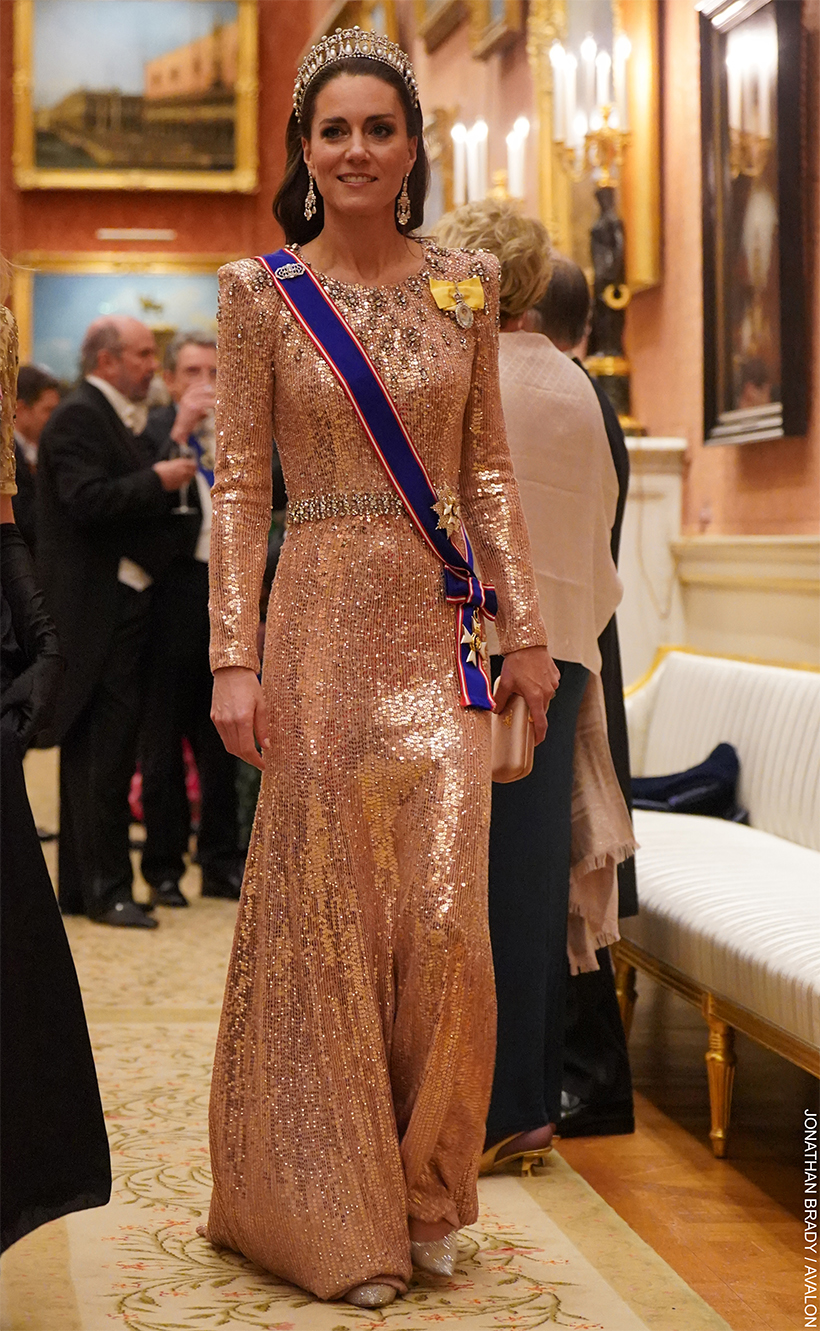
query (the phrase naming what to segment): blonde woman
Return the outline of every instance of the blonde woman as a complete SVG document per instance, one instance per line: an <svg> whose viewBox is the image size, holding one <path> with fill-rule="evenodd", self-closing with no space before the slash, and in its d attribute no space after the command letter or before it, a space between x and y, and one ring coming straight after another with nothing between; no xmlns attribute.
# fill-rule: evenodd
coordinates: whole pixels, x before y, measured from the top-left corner
<svg viewBox="0 0 820 1331"><path fill-rule="evenodd" d="M542 223L526 217L511 203L488 200L464 206L441 220L436 231L441 243L494 254L501 264L500 388L511 454L530 534L542 615L560 674L560 685L549 707L547 741L537 750L532 775L513 786L494 785L490 846L490 921L498 1004L498 1041L494 1080L482 1172L542 1162L561 1112L575 739L577 721L589 678L602 668L597 639L621 598L621 586L610 552L610 534L617 502L617 481L595 392L583 372L540 335L523 331L525 314L545 295L551 272L549 239ZM610 763L604 731L597 734L601 763ZM493 656L493 672L501 669L503 656Z"/></svg>

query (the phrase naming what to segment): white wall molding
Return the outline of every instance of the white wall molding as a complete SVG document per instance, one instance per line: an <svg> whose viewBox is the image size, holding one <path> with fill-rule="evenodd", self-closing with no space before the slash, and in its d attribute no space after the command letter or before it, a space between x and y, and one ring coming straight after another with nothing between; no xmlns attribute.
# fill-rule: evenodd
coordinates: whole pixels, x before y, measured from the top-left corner
<svg viewBox="0 0 820 1331"><path fill-rule="evenodd" d="M687 644L705 649L797 663L820 664L820 536L714 536L709 534L679 539L672 544L682 594Z"/></svg>
<svg viewBox="0 0 820 1331"><path fill-rule="evenodd" d="M622 531L619 570L624 586L624 596L618 611L618 620L625 685L634 682L649 669L658 646L664 643L685 641L683 605L673 548L680 537L682 500L682 478L686 441L679 438L628 437L627 441L631 470L629 490Z"/></svg>

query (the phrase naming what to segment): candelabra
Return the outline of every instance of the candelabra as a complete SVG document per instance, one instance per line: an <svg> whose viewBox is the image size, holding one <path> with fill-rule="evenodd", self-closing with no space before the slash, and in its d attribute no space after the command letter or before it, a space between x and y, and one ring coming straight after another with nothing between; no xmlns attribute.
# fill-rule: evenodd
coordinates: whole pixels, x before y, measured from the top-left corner
<svg viewBox="0 0 820 1331"><path fill-rule="evenodd" d="M625 280L624 231L616 206L616 186L630 137L627 131L612 123L614 107L610 102L603 102L598 116L590 117L590 127L572 143L556 142L555 147L564 170L575 184L591 172L597 173L596 199L601 213L591 229L590 240L594 272L592 329L589 355L585 362L587 370L598 379L613 403L626 434L643 434L646 430L630 415L630 366L623 349L624 312L631 299L631 292Z"/></svg>
<svg viewBox="0 0 820 1331"><path fill-rule="evenodd" d="M580 145L561 142L556 143L563 167L574 183L579 183L590 171L599 171L598 185L604 188L617 186L616 172L623 166L624 154L629 142L629 133L610 123L615 109L611 104L605 104L601 109L601 125L587 131Z"/></svg>

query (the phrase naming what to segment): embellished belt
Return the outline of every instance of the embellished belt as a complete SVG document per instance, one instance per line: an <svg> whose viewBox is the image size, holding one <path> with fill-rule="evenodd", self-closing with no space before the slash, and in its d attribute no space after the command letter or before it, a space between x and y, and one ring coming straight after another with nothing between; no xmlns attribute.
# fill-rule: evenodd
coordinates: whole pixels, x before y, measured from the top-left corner
<svg viewBox="0 0 820 1331"><path fill-rule="evenodd" d="M406 510L398 495L392 492L315 495L290 501L287 508L287 522L294 524L344 517L405 515Z"/></svg>

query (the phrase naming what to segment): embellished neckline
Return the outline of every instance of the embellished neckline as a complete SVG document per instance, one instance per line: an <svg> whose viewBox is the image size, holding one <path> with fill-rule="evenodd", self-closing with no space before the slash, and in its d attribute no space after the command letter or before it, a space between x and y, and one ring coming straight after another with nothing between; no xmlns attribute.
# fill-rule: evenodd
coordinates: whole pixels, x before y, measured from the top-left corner
<svg viewBox="0 0 820 1331"><path fill-rule="evenodd" d="M298 256L300 262L309 268L314 277L325 287L334 287L374 295L385 295L406 290L417 290L417 284L429 281L432 253L437 247L425 238L419 238L424 254L424 267L417 272L410 274L400 282L373 286L362 283L345 282L313 268L312 264L304 257L300 244L294 243L287 247ZM431 264L434 270L439 270L434 256Z"/></svg>

